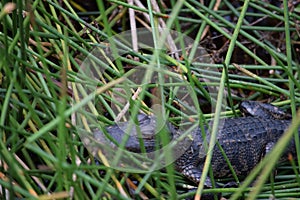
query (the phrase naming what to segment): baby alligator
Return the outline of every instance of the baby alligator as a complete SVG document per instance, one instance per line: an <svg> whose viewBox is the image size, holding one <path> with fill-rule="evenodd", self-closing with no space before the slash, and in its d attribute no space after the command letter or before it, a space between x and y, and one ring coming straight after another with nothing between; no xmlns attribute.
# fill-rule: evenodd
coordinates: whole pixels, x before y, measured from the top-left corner
<svg viewBox="0 0 300 200"><path fill-rule="evenodd" d="M221 125L218 131L217 140L224 151L235 172L238 177L246 177L250 172L272 148L282 135L289 125L291 121L290 116L271 104L267 104L250 101L241 102L240 109L249 116L234 118L222 119L219 124ZM205 159L206 152L204 146L204 140L200 128L197 128L194 132L194 137L189 147L184 152L175 162L175 166L177 170L193 182L198 183L200 179ZM152 116L140 115L138 119L140 130L143 135L144 144L147 151L153 151L155 144L153 135L155 131L153 128L156 122L156 118ZM222 154L219 147L215 145L211 162L211 166L214 178L222 178L232 176L232 172ZM118 126L114 125L106 128L107 132L120 144L128 123L125 123ZM140 152L140 145L139 140L134 133L129 138L125 146L129 151ZM281 160L286 160L288 152L295 155L295 147L294 140L292 140L286 150ZM167 126L172 137L178 134L177 128L168 123ZM98 131L93 135L97 138L104 136ZM208 178L205 183L206 188L212 186ZM206 128L206 140L209 142L210 134ZM179 144L177 148L182 148ZM300 127L298 131L300 133Z"/></svg>

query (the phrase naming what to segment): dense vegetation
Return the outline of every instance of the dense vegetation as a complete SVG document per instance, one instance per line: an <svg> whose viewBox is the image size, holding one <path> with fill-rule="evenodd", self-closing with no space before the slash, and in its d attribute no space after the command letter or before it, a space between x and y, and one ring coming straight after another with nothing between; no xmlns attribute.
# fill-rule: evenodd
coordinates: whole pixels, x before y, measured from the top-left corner
<svg viewBox="0 0 300 200"><path fill-rule="evenodd" d="M272 172L278 156L285 149L277 145L272 154L276 159L266 160L247 177L243 183L236 187L206 189L201 182L197 192L186 185L197 186L176 172L172 164L160 170L138 172L117 170L109 167L113 162L104 160L106 156L97 151L98 161L94 156L95 151L88 151L84 135L95 129L114 123L115 119L129 113L134 116L141 111L150 114L159 111L153 105L158 104L174 125L179 126L183 120L185 127L198 120L214 119L217 123L220 117L229 117L240 116L237 105L244 99L273 103L294 116L294 121L286 136L279 145L283 145L293 138L292 133L300 122L300 118L296 111L300 104L300 27L300 1L247 0L243 1L215 0L209 1L181 0L161 1L117 0L105 1L45 0L27 1L16 0L12 3L1 1L0 6L0 116L0 199L19 198L56 199L179 199L192 198L197 193L208 193L217 194L221 192L224 197L257 199L262 198L300 197L299 159L291 158L289 162L277 166L277 173ZM222 185L232 180L215 180ZM251 182L258 180L251 189ZM299 138L295 137L299 148Z"/></svg>

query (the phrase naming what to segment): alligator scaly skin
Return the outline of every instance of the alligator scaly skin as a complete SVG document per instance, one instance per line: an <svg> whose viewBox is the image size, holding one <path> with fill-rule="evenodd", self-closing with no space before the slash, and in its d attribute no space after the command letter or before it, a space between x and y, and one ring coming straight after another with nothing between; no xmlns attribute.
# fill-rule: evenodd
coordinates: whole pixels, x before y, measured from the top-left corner
<svg viewBox="0 0 300 200"><path fill-rule="evenodd" d="M291 121L289 120L280 120L252 117L242 117L240 118L236 118L221 120L219 124L222 124L219 129L217 137L217 141L223 149L233 168L238 177L246 177L250 172L272 148L288 127ZM201 155L205 155L205 150L203 146L204 143L200 129L197 129L195 133L195 137L190 148L178 159L176 160L175 165L177 169L189 179L197 183L200 181L203 166L206 157ZM223 178L233 176L219 148L215 145L211 162L214 178ZM287 157L286 153L291 153L295 156L295 148L294 141L292 140L281 160L285 160ZM209 180L206 181L206 186L210 186ZM209 132L207 132L207 141L209 141Z"/></svg>
<svg viewBox="0 0 300 200"><path fill-rule="evenodd" d="M234 170L237 176L241 178L247 176L250 172L272 148L288 127L291 122L289 119L276 119L264 117L255 117L249 116L247 117L231 118L220 120L217 140L224 151ZM175 166L178 171L195 183L199 183L206 155L206 151L204 145L204 141L199 127L192 133L193 137L189 147L178 145L178 148L185 148L184 152L175 162ZM147 152L154 150L155 142L154 140L156 119L154 116L140 115L138 119L139 128L143 135L144 143ZM214 145L213 154L211 162L212 171L215 178L220 178L231 177L232 174L225 159L217 145ZM106 128L107 132L120 144L128 124L126 122L121 124L110 126ZM135 152L140 152L139 140L135 129L133 128L125 147L129 150ZM286 160L288 152L295 155L295 145L293 139L286 149L281 161ZM182 133L169 123L166 124L172 137ZM103 135L100 131L94 132L94 137L98 139L103 139ZM206 139L209 143L210 135L206 128ZM204 184L208 187L212 186L208 178ZM300 127L298 130L300 136Z"/></svg>

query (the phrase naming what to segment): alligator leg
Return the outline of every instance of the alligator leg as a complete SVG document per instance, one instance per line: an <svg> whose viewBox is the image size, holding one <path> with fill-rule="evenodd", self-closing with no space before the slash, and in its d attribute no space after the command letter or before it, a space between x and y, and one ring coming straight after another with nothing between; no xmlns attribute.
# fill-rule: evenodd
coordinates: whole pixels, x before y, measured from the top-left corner
<svg viewBox="0 0 300 200"><path fill-rule="evenodd" d="M191 180L196 183L198 184L200 181L202 175L202 171L192 165L191 165L184 167L181 172L182 174L190 180ZM210 188L212 187L212 184L209 178L207 177L204 184L205 187Z"/></svg>

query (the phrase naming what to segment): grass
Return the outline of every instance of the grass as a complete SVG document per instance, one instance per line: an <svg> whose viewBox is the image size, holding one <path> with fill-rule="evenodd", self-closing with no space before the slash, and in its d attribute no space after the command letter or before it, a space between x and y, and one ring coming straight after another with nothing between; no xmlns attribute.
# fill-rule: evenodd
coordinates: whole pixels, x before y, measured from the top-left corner
<svg viewBox="0 0 300 200"><path fill-rule="evenodd" d="M299 159L294 158L289 162L277 167L277 176L270 175L288 141L295 138L299 158L300 152L299 138L293 134L300 122L298 109L300 102L299 32L298 22L300 18L299 6L286 0L280 5L274 5L261 1L251 0L231 2L215 0L205 4L193 0L185 1L147 1L142 5L137 1L88 1L84 2L72 1L39 0L29 3L17 0L15 4L0 3L0 100L0 188L1 198L58 199L148 199L183 199L208 193L222 193L224 197L254 199L275 197L280 198L300 198ZM215 123L211 135L216 134L219 118L238 116L237 104L244 99L270 102L292 113L294 119L290 128L268 156L253 171L239 187L205 189L202 181L196 190L189 190L186 185L193 185L176 171L171 164L162 169L150 160L138 155L131 157L130 163L125 162L129 155L120 148L112 153L97 151L98 161L84 142L95 143L94 139L89 139L92 130L112 124L117 117L122 121L130 116L136 116L142 109L144 113L162 113L161 120L169 119L182 128L203 125L200 121L213 118ZM210 175L209 165L211 157L209 153L202 179ZM163 143L169 143L163 132L156 137ZM171 163L174 159L168 149L166 162ZM122 171L126 164L135 167L130 170ZM231 180L212 180L223 184ZM153 169L144 168L148 161ZM161 36L159 27L164 28ZM251 182L258 180L251 188ZM161 107L151 107L153 103ZM125 30L131 37L124 35Z"/></svg>

